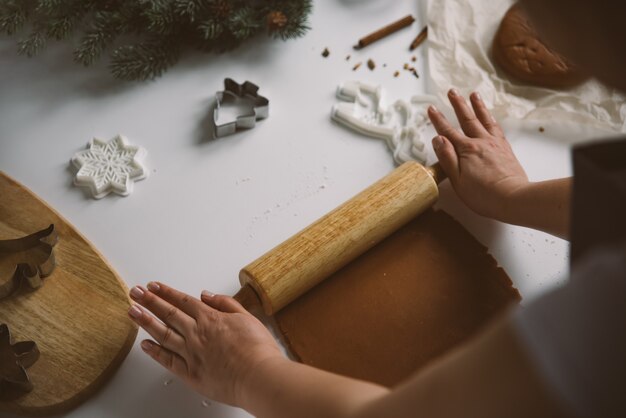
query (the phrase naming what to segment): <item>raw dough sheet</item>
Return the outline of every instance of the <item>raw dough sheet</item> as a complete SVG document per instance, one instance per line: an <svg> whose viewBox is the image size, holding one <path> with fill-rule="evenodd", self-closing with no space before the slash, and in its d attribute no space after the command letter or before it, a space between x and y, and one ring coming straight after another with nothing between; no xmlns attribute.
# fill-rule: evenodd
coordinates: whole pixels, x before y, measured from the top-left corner
<svg viewBox="0 0 626 418"><path fill-rule="evenodd" d="M456 221L445 212L431 210L418 217L275 315L275 324L292 355L304 363L329 371L390 386L399 383L437 357L471 337L508 306L519 301L521 297L509 278L483 246Z"/></svg>

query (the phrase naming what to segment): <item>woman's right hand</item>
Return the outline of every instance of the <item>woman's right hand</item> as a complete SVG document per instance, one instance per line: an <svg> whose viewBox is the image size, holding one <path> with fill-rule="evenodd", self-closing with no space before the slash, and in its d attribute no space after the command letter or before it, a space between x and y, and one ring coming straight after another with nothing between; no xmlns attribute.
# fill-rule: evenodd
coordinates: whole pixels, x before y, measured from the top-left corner
<svg viewBox="0 0 626 418"><path fill-rule="evenodd" d="M433 148L454 189L464 203L478 214L507 222L509 217L507 213L512 196L529 184L528 177L513 152L502 130L485 105L477 92L470 95L471 109L466 100L454 89L450 89L448 96L460 124L462 132L452 127L443 114L433 106L429 107L428 114L438 134L432 141Z"/></svg>

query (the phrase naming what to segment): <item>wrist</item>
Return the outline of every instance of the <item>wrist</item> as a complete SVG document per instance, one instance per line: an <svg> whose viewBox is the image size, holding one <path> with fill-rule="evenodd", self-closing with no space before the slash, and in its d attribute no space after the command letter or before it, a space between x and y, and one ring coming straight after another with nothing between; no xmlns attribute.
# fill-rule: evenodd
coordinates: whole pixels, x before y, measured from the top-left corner
<svg viewBox="0 0 626 418"><path fill-rule="evenodd" d="M499 221L506 223L520 225L520 213L524 211L527 206L527 197L532 194L535 183L527 181L516 186L511 188L501 196L500 205L501 211L494 218Z"/></svg>
<svg viewBox="0 0 626 418"><path fill-rule="evenodd" d="M272 375L286 364L291 363L291 361L285 357L280 352L275 354L265 356L253 363L242 376L236 389L236 405L253 414L258 397L263 397L263 390L267 390L272 384Z"/></svg>

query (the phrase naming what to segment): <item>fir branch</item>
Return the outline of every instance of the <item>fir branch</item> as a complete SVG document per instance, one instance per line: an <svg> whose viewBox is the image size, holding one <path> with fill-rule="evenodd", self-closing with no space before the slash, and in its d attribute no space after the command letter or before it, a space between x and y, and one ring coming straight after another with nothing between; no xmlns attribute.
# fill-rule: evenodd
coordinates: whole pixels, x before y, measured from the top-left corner
<svg viewBox="0 0 626 418"><path fill-rule="evenodd" d="M126 80L148 80L158 77L171 66L176 63L179 57L179 49L170 42L156 41L157 40L135 45L127 45L116 48L113 52L110 67L112 73L115 78Z"/></svg>
<svg viewBox="0 0 626 418"><path fill-rule="evenodd" d="M68 5L64 4L64 0L39 0L35 8L35 12L42 15L46 15L51 16L58 15L62 14L65 9Z"/></svg>
<svg viewBox="0 0 626 418"><path fill-rule="evenodd" d="M108 12L112 13L115 16L120 34L125 33L134 33L143 34L145 37L149 32L147 26L145 17L143 16L144 6L136 1L127 1L119 0L122 2L117 6ZM155 0L143 0L151 2ZM113 2L118 0L109 0Z"/></svg>
<svg viewBox="0 0 626 418"><path fill-rule="evenodd" d="M260 26L256 18L255 11L250 7L244 6L233 13L228 22L228 28L234 37L239 40L243 40L248 38L256 32Z"/></svg>
<svg viewBox="0 0 626 418"><path fill-rule="evenodd" d="M301 36L308 30L307 17L311 10L312 0L78 0L0 0L0 31L10 35L18 34L25 26L33 28L32 32L18 43L18 53L33 56L44 48L48 38L67 39L77 33L81 39L74 52L74 60L88 67L109 50L111 59L110 68L115 77L125 79L150 79L158 76L177 61L182 51L192 49L203 51L227 51L235 48L245 40L266 30L273 38L288 39ZM136 45L119 46L119 39L135 39Z"/></svg>
<svg viewBox="0 0 626 418"><path fill-rule="evenodd" d="M142 11L142 17L144 17L148 23L148 31L164 34L175 32L176 20L176 12L174 6L174 4L166 0L154 0L147 3L147 7Z"/></svg>
<svg viewBox="0 0 626 418"><path fill-rule="evenodd" d="M202 36L203 40L212 41L218 38L224 31L224 27L222 23L213 19L201 22L198 26L198 30L199 30Z"/></svg>
<svg viewBox="0 0 626 418"><path fill-rule="evenodd" d="M73 32L78 23L81 22L88 10L89 9L85 7L87 2L80 0L76 0L68 1L66 0L61 7L56 10L56 13L51 21L47 26L46 32L48 37L60 40L68 38ZM46 6L48 7L58 7L57 3Z"/></svg>
<svg viewBox="0 0 626 418"><path fill-rule="evenodd" d="M52 22L48 27L46 33L49 38L53 38L57 40L61 40L67 38L71 33L73 29L76 22L76 18L72 16L63 16Z"/></svg>
<svg viewBox="0 0 626 418"><path fill-rule="evenodd" d="M24 25L28 16L28 10L24 3L19 4L14 1L6 1L0 4L0 31L8 35L12 35L18 32Z"/></svg>
<svg viewBox="0 0 626 418"><path fill-rule="evenodd" d="M173 5L174 8L177 13L182 16L187 16L190 22L194 22L196 20L197 16L201 14L203 10L206 10L206 0L174 0Z"/></svg>
<svg viewBox="0 0 626 418"><path fill-rule="evenodd" d="M121 20L121 16L113 12L97 12L91 24L91 28L84 36L81 40L79 47L74 50L74 59L77 63L81 63L85 66L89 66L99 58L109 44L115 39L123 25Z"/></svg>
<svg viewBox="0 0 626 418"><path fill-rule="evenodd" d="M22 28L26 20L26 13L21 10L16 10L10 14L4 15L0 17L0 30L8 35L13 35Z"/></svg>
<svg viewBox="0 0 626 418"><path fill-rule="evenodd" d="M18 53L21 55L25 55L29 57L32 57L36 55L42 50L45 45L46 41L46 37L43 31L39 30L35 30L25 39L19 42L18 43Z"/></svg>

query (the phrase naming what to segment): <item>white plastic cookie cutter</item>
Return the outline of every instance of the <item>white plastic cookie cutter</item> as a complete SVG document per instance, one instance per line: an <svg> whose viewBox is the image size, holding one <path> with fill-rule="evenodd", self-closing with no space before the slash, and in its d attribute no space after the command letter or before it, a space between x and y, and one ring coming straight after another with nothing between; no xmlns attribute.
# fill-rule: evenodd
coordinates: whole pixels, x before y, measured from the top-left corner
<svg viewBox="0 0 626 418"><path fill-rule="evenodd" d="M133 192L133 182L145 179L148 175L148 171L145 166L144 160L147 152L143 147L131 145L125 137L120 134L108 141L92 138L86 149L75 154L69 163L77 170L74 180L74 185L87 187L94 198L99 199L112 192L122 196L126 196Z"/></svg>
<svg viewBox="0 0 626 418"><path fill-rule="evenodd" d="M431 95L414 95L408 103L403 100L398 100L388 107L385 100L386 92L380 85L376 86L356 81L350 81L339 85L337 89L337 98L343 101L334 105L331 112L331 118L341 124L355 131L371 137L384 139L393 154L394 161L398 164L414 159L422 164L426 163L427 156L424 143L422 139L423 131L430 122L426 113L429 105L440 103L438 97Z"/></svg>

